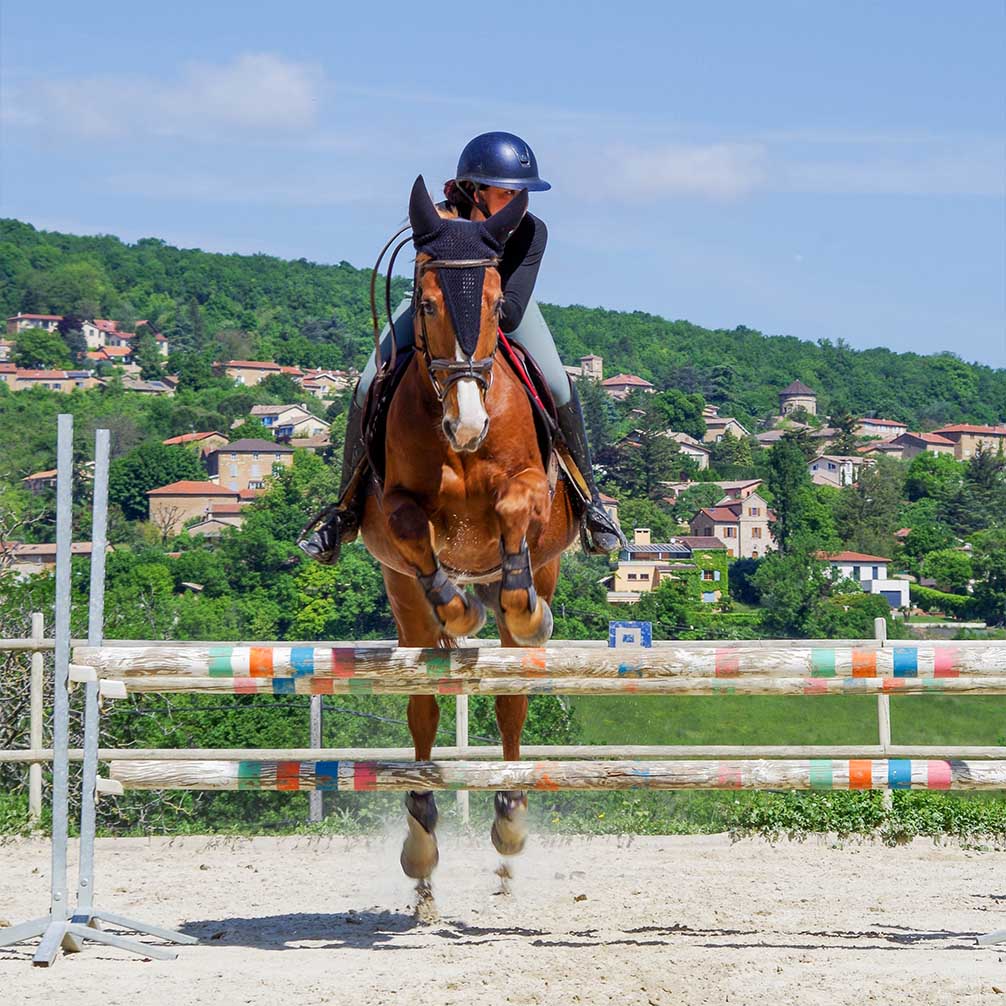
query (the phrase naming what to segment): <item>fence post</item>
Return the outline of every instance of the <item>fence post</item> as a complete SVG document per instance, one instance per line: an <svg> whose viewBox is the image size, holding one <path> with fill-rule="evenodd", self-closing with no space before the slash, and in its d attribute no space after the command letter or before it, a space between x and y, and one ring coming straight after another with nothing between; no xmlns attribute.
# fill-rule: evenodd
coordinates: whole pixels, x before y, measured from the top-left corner
<svg viewBox="0 0 1006 1006"><path fill-rule="evenodd" d="M456 695L456 731L455 744L460 750L462 757L467 754L469 743L469 718L468 695ZM465 790L460 790L456 792L457 805L462 824L467 827L470 822L470 813L469 792Z"/></svg>
<svg viewBox="0 0 1006 1006"><path fill-rule="evenodd" d="M43 674L45 657L43 651L35 650L31 654L29 747L38 751L43 745L43 732L44 712L43 708L44 686ZM29 765L29 820L33 829L39 825L42 809L42 763L34 762ZM31 637L33 642L38 643L44 639L44 614L36 612L31 615Z"/></svg>
<svg viewBox="0 0 1006 1006"><path fill-rule="evenodd" d="M311 695L310 704L310 747L316 749L323 747L323 695ZM323 790L312 790L309 795L309 823L317 823L323 821Z"/></svg>
<svg viewBox="0 0 1006 1006"><path fill-rule="evenodd" d="M883 757L888 758L891 741L890 695L885 693L877 695L878 728L879 742L883 750ZM887 620L882 617L875 617L874 622L875 639L883 645L887 643ZM893 793L889 790L884 792L883 799L885 809L889 811L893 805Z"/></svg>

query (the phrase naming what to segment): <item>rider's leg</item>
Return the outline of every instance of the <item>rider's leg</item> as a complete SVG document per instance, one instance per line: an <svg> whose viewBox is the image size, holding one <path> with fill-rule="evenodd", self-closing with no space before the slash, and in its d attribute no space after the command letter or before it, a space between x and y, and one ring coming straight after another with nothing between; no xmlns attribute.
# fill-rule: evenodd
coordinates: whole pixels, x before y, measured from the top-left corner
<svg viewBox="0 0 1006 1006"><path fill-rule="evenodd" d="M298 545L307 555L325 564L333 564L338 561L341 544L353 540L358 532L364 496L357 491L364 478L367 459L363 426L363 410L369 389L376 373L376 354L372 352L362 373L350 403L344 444L339 494L336 504L320 517L314 530L299 541ZM400 352L413 344L413 316L410 298L405 298L394 313L392 323L394 338ZM391 358L392 329L386 326L381 339L382 362Z"/></svg>
<svg viewBox="0 0 1006 1006"><path fill-rule="evenodd" d="M529 351L545 377L556 404L560 430L568 450L584 478L591 497L584 509L583 522L586 532L582 537L585 550L593 554L606 554L627 543L621 531L605 510L594 481L589 448L581 407L573 384L562 365L551 334L536 302L532 299L528 304L520 324L508 337Z"/></svg>

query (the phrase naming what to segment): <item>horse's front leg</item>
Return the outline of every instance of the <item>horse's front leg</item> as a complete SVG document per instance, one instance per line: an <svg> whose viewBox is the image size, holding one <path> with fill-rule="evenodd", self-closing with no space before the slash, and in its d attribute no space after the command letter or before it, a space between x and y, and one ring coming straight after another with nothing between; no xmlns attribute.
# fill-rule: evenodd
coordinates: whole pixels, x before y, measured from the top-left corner
<svg viewBox="0 0 1006 1006"><path fill-rule="evenodd" d="M535 590L528 539L539 534L547 519L548 487L543 471L527 470L508 481L501 487L495 506L501 529L502 570L500 583L499 610L507 630L519 646L542 646L552 635L553 619L548 603Z"/></svg>
<svg viewBox="0 0 1006 1006"><path fill-rule="evenodd" d="M442 629L447 635L458 637L476 634L485 623L485 608L479 600L462 592L444 573L433 550L428 515L412 494L399 488L385 493L383 504L392 538L397 549L416 572L416 578Z"/></svg>

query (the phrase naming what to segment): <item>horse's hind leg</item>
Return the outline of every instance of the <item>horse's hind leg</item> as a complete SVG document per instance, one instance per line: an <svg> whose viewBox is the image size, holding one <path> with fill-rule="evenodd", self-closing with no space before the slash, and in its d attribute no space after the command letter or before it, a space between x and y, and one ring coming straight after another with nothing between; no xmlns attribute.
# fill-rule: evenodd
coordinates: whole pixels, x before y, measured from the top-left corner
<svg viewBox="0 0 1006 1006"><path fill-rule="evenodd" d="M409 791L405 797L408 831L401 853L401 865L406 875L425 884L437 865L439 856L436 836L437 810L434 794L429 791ZM383 572L388 596L399 631L399 645L432 647L437 645L440 629L415 578L384 567ZM439 721L439 708L435 695L412 695L408 704L408 722L417 761L429 761Z"/></svg>

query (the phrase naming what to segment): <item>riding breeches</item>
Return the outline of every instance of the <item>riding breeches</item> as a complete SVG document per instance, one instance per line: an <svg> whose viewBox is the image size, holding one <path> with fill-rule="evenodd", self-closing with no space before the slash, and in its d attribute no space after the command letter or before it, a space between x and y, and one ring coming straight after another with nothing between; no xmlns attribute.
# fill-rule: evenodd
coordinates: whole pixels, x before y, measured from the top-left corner
<svg viewBox="0 0 1006 1006"><path fill-rule="evenodd" d="M547 382L557 406L562 406L569 402L571 394L569 380L558 354L550 331L535 300L531 299L528 303L520 323L514 331L508 334L508 339L526 349L536 362ZM412 302L410 298L405 298L394 312L392 323L395 341L400 351L411 347L414 341ZM376 372L375 354L372 352L362 373L356 391L356 403L361 406L365 403L368 390ZM386 325L381 337L381 354L384 361L390 357L392 333Z"/></svg>

